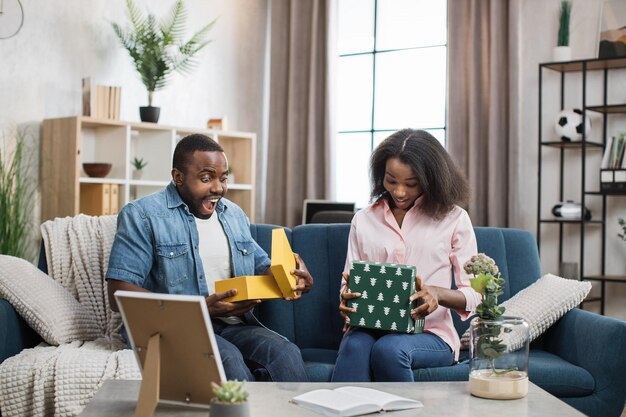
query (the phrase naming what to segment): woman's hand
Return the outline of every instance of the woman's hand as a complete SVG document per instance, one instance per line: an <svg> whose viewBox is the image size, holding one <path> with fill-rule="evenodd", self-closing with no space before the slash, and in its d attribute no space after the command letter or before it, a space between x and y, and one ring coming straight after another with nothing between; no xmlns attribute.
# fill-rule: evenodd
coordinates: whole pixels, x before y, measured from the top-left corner
<svg viewBox="0 0 626 417"><path fill-rule="evenodd" d="M411 315L413 319L423 318L436 310L439 305L439 297L437 289L439 287L427 286L423 285L421 276L418 275L415 279L416 291L409 299L410 303L416 300L418 304L416 308L411 310Z"/></svg>
<svg viewBox="0 0 626 417"><path fill-rule="evenodd" d="M341 316L345 320L343 329L344 333L348 328L350 321L350 317L346 314L356 312L356 309L346 306L346 301L353 299L360 298L362 293L353 293L349 292L349 285L348 287L349 279L349 274L345 272L342 275L345 281L345 285L343 290L341 296L339 307L339 311Z"/></svg>

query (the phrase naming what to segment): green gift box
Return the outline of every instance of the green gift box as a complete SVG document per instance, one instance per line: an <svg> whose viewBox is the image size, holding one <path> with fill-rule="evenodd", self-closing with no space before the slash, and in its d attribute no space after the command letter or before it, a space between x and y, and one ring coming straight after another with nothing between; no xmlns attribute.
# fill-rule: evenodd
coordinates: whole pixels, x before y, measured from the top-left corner
<svg viewBox="0 0 626 417"><path fill-rule="evenodd" d="M410 313L417 305L416 301L410 303L409 298L415 291L416 268L412 266L375 262L353 261L351 265L349 284L349 292L360 292L362 297L346 301L346 306L356 309L356 312L348 314L351 326L407 333L422 333L424 324L424 319L413 320Z"/></svg>

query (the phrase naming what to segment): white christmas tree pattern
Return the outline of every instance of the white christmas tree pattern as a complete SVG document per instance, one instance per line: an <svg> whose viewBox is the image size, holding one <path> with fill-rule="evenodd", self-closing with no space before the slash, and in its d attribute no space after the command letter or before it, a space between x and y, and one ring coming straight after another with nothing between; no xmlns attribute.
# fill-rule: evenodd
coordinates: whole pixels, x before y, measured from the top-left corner
<svg viewBox="0 0 626 417"><path fill-rule="evenodd" d="M376 282L377 282L377 278L370 278L370 280L371 286L375 286Z"/></svg>
<svg viewBox="0 0 626 417"><path fill-rule="evenodd" d="M399 312L401 317L404 318L406 313L406 310L404 309L400 309Z"/></svg>
<svg viewBox="0 0 626 417"><path fill-rule="evenodd" d="M384 297L382 292L380 292L377 298L378 301L384 301Z"/></svg>
<svg viewBox="0 0 626 417"><path fill-rule="evenodd" d="M359 322L359 326L364 326L366 325L365 321L363 317L362 316Z"/></svg>
<svg viewBox="0 0 626 417"><path fill-rule="evenodd" d="M364 269L362 269L366 272L370 272L370 266L369 264L365 264L364 267Z"/></svg>
<svg viewBox="0 0 626 417"><path fill-rule="evenodd" d="M384 314L387 315L389 314L390 310L390 308L388 307L384 307Z"/></svg>
<svg viewBox="0 0 626 417"><path fill-rule="evenodd" d="M366 299L368 298L368 295L367 290L364 290L362 293L361 298Z"/></svg>
<svg viewBox="0 0 626 417"><path fill-rule="evenodd" d="M392 322L390 329L393 330L397 330L397 327L396 322Z"/></svg>
<svg viewBox="0 0 626 417"><path fill-rule="evenodd" d="M375 324L375 328L381 328L381 324L380 320L377 320Z"/></svg>
<svg viewBox="0 0 626 417"><path fill-rule="evenodd" d="M392 284L392 280L386 280L386 284L387 288L390 288Z"/></svg>
<svg viewBox="0 0 626 417"><path fill-rule="evenodd" d="M395 294L394 299L393 297L393 302L396 303L400 303L399 297L398 294Z"/></svg>
<svg viewBox="0 0 626 417"><path fill-rule="evenodd" d="M408 283L406 282L402 282L403 291L404 290L406 291L408 287Z"/></svg>
<svg viewBox="0 0 626 417"><path fill-rule="evenodd" d="M356 275L355 277L354 275L354 282L357 284L359 284L361 279L361 276Z"/></svg>
<svg viewBox="0 0 626 417"><path fill-rule="evenodd" d="M369 313L372 313L374 309L374 305L368 305L368 309Z"/></svg>
<svg viewBox="0 0 626 417"><path fill-rule="evenodd" d="M400 276L402 275L402 271L400 267L398 267L395 274L396 276Z"/></svg>
<svg viewBox="0 0 626 417"><path fill-rule="evenodd" d="M414 328L409 324L407 327L407 333L412 333L414 330Z"/></svg>
<svg viewBox="0 0 626 417"><path fill-rule="evenodd" d="M385 265L382 265L380 269L380 273L382 274L386 274L386 269Z"/></svg>
<svg viewBox="0 0 626 417"><path fill-rule="evenodd" d="M352 303L352 308L354 308L355 312L357 311L359 303L355 302Z"/></svg>

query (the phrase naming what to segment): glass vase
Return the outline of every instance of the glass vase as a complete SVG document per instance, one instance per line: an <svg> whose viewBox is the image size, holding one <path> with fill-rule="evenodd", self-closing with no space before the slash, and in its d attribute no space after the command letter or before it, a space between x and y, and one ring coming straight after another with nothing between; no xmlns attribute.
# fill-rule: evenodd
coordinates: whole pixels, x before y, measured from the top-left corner
<svg viewBox="0 0 626 417"><path fill-rule="evenodd" d="M492 399L515 399L525 397L528 391L528 363L529 341L529 327L527 322L517 317L503 317L498 320L484 320L480 318L474 318L470 325L470 353L471 357L469 379L470 393L475 396Z"/></svg>

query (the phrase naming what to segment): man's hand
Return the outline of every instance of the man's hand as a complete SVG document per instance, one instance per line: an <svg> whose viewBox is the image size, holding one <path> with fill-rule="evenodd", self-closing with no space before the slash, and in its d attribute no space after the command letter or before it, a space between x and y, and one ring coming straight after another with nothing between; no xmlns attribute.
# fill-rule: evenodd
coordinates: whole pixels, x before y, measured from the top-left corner
<svg viewBox="0 0 626 417"><path fill-rule="evenodd" d="M296 262L296 269L292 270L291 273L296 276L296 285L292 288L295 293L296 291L296 298L287 298L287 300L299 299L303 293L307 293L311 290L314 281L306 266L304 262L298 254L294 253L294 255Z"/></svg>
<svg viewBox="0 0 626 417"><path fill-rule="evenodd" d="M409 301L411 302L417 299L418 303L416 308L411 311L411 316L415 319L422 318L434 312L439 307L439 299L437 291L437 287L426 286L422 285L422 279L419 275L415 278L416 292L410 296Z"/></svg>
<svg viewBox="0 0 626 417"><path fill-rule="evenodd" d="M341 298L339 307L339 311L342 318L344 318L344 322L343 331L345 332L348 328L350 320L347 313L351 313L356 312L356 309L348 307L347 306L345 301L361 297L361 293L353 293L349 292L348 284L349 282L349 274L345 272L341 274L346 282L346 284L341 294Z"/></svg>
<svg viewBox="0 0 626 417"><path fill-rule="evenodd" d="M237 289L232 289L224 292L211 294L210 296L206 297L206 301L210 316L216 317L240 316L251 310L256 305L262 301L260 300L249 300L236 302L232 303L233 302L222 301L226 298L232 297L237 294Z"/></svg>

